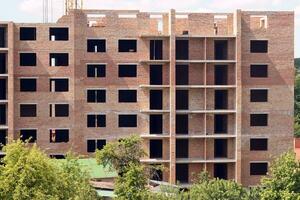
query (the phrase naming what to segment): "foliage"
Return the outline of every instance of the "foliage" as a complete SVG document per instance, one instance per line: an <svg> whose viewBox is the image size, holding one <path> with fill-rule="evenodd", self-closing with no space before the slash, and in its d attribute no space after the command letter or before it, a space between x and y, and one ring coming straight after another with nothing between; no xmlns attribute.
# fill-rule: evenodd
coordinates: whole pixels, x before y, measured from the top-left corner
<svg viewBox="0 0 300 200"><path fill-rule="evenodd" d="M300 162L296 161L295 154L291 152L289 152L282 155L273 162L270 168L269 172L269 176L263 178L261 184L262 188L261 195L261 200L275 200L279 199L300 200Z"/></svg>
<svg viewBox="0 0 300 200"><path fill-rule="evenodd" d="M295 120L294 128L294 132L296 137L300 137L300 73L299 75L300 69L300 58L296 58L298 59L295 59L295 72L296 70L295 79L294 97L294 122Z"/></svg>
<svg viewBox="0 0 300 200"><path fill-rule="evenodd" d="M95 191L89 186L88 179L85 172L82 172L74 159L69 158L65 165L60 167L56 164L45 154L38 149L36 145L30 146L29 144L16 141L4 147L4 151L6 152L6 156L2 160L3 164L0 168L0 199L11 200L42 200L46 199L51 200L63 200L67 199L72 200L84 200L97 199Z"/></svg>

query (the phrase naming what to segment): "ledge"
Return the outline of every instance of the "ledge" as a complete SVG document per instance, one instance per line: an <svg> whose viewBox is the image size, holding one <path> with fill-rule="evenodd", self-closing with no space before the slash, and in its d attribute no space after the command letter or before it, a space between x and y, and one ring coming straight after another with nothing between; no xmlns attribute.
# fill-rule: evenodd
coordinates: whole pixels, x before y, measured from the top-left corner
<svg viewBox="0 0 300 200"><path fill-rule="evenodd" d="M171 111L169 110L140 110L141 113L168 113Z"/></svg>
<svg viewBox="0 0 300 200"><path fill-rule="evenodd" d="M138 61L142 64L144 63L145 64L163 64L168 63L171 61L169 60L142 60Z"/></svg>
<svg viewBox="0 0 300 200"><path fill-rule="evenodd" d="M147 88L152 89L150 88L159 89L168 88L171 86L169 85L145 85L143 84L138 86L141 88Z"/></svg>
<svg viewBox="0 0 300 200"><path fill-rule="evenodd" d="M237 161L234 159L224 158L208 159L205 160L204 158L177 158L176 161L176 163L233 163Z"/></svg>
<svg viewBox="0 0 300 200"><path fill-rule="evenodd" d="M238 61L234 60L176 60L176 63L188 63L186 64L191 63L217 63L221 64L226 63L224 64L229 63L235 63Z"/></svg>
<svg viewBox="0 0 300 200"><path fill-rule="evenodd" d="M223 88L221 89L226 88L224 89L229 88L235 88L238 86L234 85L177 85L176 88L192 89L200 89L209 88L207 89L214 88L220 89Z"/></svg>
<svg viewBox="0 0 300 200"><path fill-rule="evenodd" d="M187 34L189 35L176 35L176 38L236 38L236 35L191 35Z"/></svg>
<svg viewBox="0 0 300 200"><path fill-rule="evenodd" d="M169 163L170 161L171 160L159 159L152 159L148 158L150 159L140 159L140 162L147 163Z"/></svg>
<svg viewBox="0 0 300 200"><path fill-rule="evenodd" d="M143 134L139 136L142 138L151 138L149 139L154 138L168 138L171 136L167 133L162 133L164 134Z"/></svg>
<svg viewBox="0 0 300 200"><path fill-rule="evenodd" d="M236 110L176 110L176 113L189 114L189 113L194 114L199 114L210 113L212 114L217 113L236 113Z"/></svg>

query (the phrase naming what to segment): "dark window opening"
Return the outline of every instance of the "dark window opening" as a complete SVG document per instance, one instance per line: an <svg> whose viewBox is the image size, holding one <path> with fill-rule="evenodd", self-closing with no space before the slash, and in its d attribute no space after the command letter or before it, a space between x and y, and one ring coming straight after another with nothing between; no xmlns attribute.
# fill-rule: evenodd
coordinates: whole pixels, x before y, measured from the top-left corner
<svg viewBox="0 0 300 200"><path fill-rule="evenodd" d="M137 115L119 115L119 127L137 127Z"/></svg>
<svg viewBox="0 0 300 200"><path fill-rule="evenodd" d="M189 83L189 65L176 65L176 85L188 85Z"/></svg>
<svg viewBox="0 0 300 200"><path fill-rule="evenodd" d="M189 40L176 40L176 59L179 60L188 60L189 58Z"/></svg>
<svg viewBox="0 0 300 200"><path fill-rule="evenodd" d="M50 92L68 92L69 90L69 80L67 79L50 79Z"/></svg>
<svg viewBox="0 0 300 200"><path fill-rule="evenodd" d="M59 28L50 28L49 31L49 40L52 41L68 41L69 39L69 30L70 29L61 27Z"/></svg>
<svg viewBox="0 0 300 200"><path fill-rule="evenodd" d="M266 89L253 89L251 90L250 91L250 101L253 102L268 102L268 90Z"/></svg>
<svg viewBox="0 0 300 200"><path fill-rule="evenodd" d="M7 98L7 80L5 79L0 79L0 100L6 100Z"/></svg>
<svg viewBox="0 0 300 200"><path fill-rule="evenodd" d="M268 163L250 163L250 175L266 175L268 171Z"/></svg>
<svg viewBox="0 0 300 200"><path fill-rule="evenodd" d="M119 90L119 103L132 103L137 102L137 91L135 90Z"/></svg>
<svg viewBox="0 0 300 200"><path fill-rule="evenodd" d="M189 156L189 143L188 139L176 139L176 158L188 158Z"/></svg>
<svg viewBox="0 0 300 200"><path fill-rule="evenodd" d="M163 56L163 41L161 40L150 40L150 60L162 60Z"/></svg>
<svg viewBox="0 0 300 200"><path fill-rule="evenodd" d="M266 40L251 40L250 43L250 47L251 53L267 53L268 51L268 41Z"/></svg>
<svg viewBox="0 0 300 200"><path fill-rule="evenodd" d="M123 64L121 65L119 65L119 69L118 73L119 77L137 77L137 65Z"/></svg>
<svg viewBox="0 0 300 200"><path fill-rule="evenodd" d="M163 83L163 72L162 65L150 65L150 85L162 85Z"/></svg>
<svg viewBox="0 0 300 200"><path fill-rule="evenodd" d="M159 110L163 109L163 91L161 90L150 90L150 109L156 110L155 109Z"/></svg>
<svg viewBox="0 0 300 200"><path fill-rule="evenodd" d="M119 40L118 43L118 48L119 52L137 52L137 40Z"/></svg>
<svg viewBox="0 0 300 200"><path fill-rule="evenodd" d="M214 166L214 178L224 179L227 180L228 178L228 168L226 163L215 163Z"/></svg>
<svg viewBox="0 0 300 200"><path fill-rule="evenodd" d="M227 133L228 131L228 116L224 114L217 114L215 115L214 116L214 133L218 134L223 133Z"/></svg>
<svg viewBox="0 0 300 200"><path fill-rule="evenodd" d="M0 53L0 74L6 74L7 72L7 57L6 53Z"/></svg>
<svg viewBox="0 0 300 200"><path fill-rule="evenodd" d="M227 109L228 107L228 91L226 90L215 90L215 109Z"/></svg>
<svg viewBox="0 0 300 200"><path fill-rule="evenodd" d="M250 126L268 126L268 114L250 114Z"/></svg>
<svg viewBox="0 0 300 200"><path fill-rule="evenodd" d="M7 144L7 130L0 130L0 149L3 149L1 148Z"/></svg>
<svg viewBox="0 0 300 200"><path fill-rule="evenodd" d="M6 125L7 121L7 110L6 105L2 104L0 106L0 125Z"/></svg>
<svg viewBox="0 0 300 200"><path fill-rule="evenodd" d="M35 104L21 104L20 107L20 117L36 117L37 115L37 109Z"/></svg>
<svg viewBox="0 0 300 200"><path fill-rule="evenodd" d="M215 77L215 85L227 85L228 83L228 66L226 65L215 65L215 69L214 73Z"/></svg>
<svg viewBox="0 0 300 200"><path fill-rule="evenodd" d="M228 58L228 41L226 40L215 40L214 42L214 46L215 60L227 60Z"/></svg>
<svg viewBox="0 0 300 200"><path fill-rule="evenodd" d="M36 90L36 79L32 79L28 78L29 79L25 78L27 79L20 79L20 91L23 92L35 92Z"/></svg>
<svg viewBox="0 0 300 200"><path fill-rule="evenodd" d="M96 152L97 148L99 150L102 150L106 144L106 140L87 140L87 152L91 153Z"/></svg>
<svg viewBox="0 0 300 200"><path fill-rule="evenodd" d="M217 158L226 158L227 156L227 141L228 143L227 139L215 139L214 142L214 157Z"/></svg>
<svg viewBox="0 0 300 200"><path fill-rule="evenodd" d="M20 40L23 41L32 41L36 40L36 28L32 27L20 27Z"/></svg>
<svg viewBox="0 0 300 200"><path fill-rule="evenodd" d="M189 121L188 116L189 115L185 115L177 114L176 117L176 134L188 134Z"/></svg>
<svg viewBox="0 0 300 200"><path fill-rule="evenodd" d="M253 139L250 139L250 150L253 151L267 151L268 149L268 139L264 138L257 138Z"/></svg>
<svg viewBox="0 0 300 200"><path fill-rule="evenodd" d="M50 66L69 66L69 54L67 53L50 53L50 58L49 62Z"/></svg>
<svg viewBox="0 0 300 200"><path fill-rule="evenodd" d="M5 48L6 46L7 29L6 27L0 27L0 48Z"/></svg>
<svg viewBox="0 0 300 200"><path fill-rule="evenodd" d="M27 141L30 143L32 143L36 142L37 138L37 130L33 129L23 129L25 130L20 130L20 140L24 142Z"/></svg>
<svg viewBox="0 0 300 200"><path fill-rule="evenodd" d="M87 115L87 127L106 127L106 115L102 114L91 114Z"/></svg>
<svg viewBox="0 0 300 200"><path fill-rule="evenodd" d="M268 77L268 65L251 65L250 68L250 76L254 78L261 78Z"/></svg>
<svg viewBox="0 0 300 200"><path fill-rule="evenodd" d="M187 90L176 90L176 109L179 110L188 110L189 108L189 91Z"/></svg>
<svg viewBox="0 0 300 200"><path fill-rule="evenodd" d="M106 90L87 90L87 102L90 103L105 103L106 101Z"/></svg>
<svg viewBox="0 0 300 200"><path fill-rule="evenodd" d="M183 183L188 183L189 179L189 165L187 164L176 164L176 182Z"/></svg>
<svg viewBox="0 0 300 200"><path fill-rule="evenodd" d="M88 65L87 66L87 77L105 77L106 75L106 65L102 64L90 64Z"/></svg>
<svg viewBox="0 0 300 200"><path fill-rule="evenodd" d="M151 169L150 172L150 180L162 181L163 179L163 173L161 169L157 168L157 166L153 165L154 166L149 169Z"/></svg>
<svg viewBox="0 0 300 200"><path fill-rule="evenodd" d="M163 132L163 116L159 114L151 114L150 117L150 134L162 134Z"/></svg>
<svg viewBox="0 0 300 200"><path fill-rule="evenodd" d="M162 156L163 148L163 141L161 140L151 140L149 141L150 143L150 158L162 158L163 154Z"/></svg>
<svg viewBox="0 0 300 200"><path fill-rule="evenodd" d="M95 52L93 53L102 52L106 52L106 40L102 39L88 39L87 42L87 52Z"/></svg>
<svg viewBox="0 0 300 200"><path fill-rule="evenodd" d="M65 155L59 154L54 154L50 155L50 158L55 159L65 159L66 158Z"/></svg>
<svg viewBox="0 0 300 200"><path fill-rule="evenodd" d="M20 53L20 66L36 66L36 53Z"/></svg>
<svg viewBox="0 0 300 200"><path fill-rule="evenodd" d="M50 132L50 143L65 143L69 142L69 130L65 129L51 129Z"/></svg>
<svg viewBox="0 0 300 200"><path fill-rule="evenodd" d="M50 104L50 117L68 117L69 115L69 104Z"/></svg>

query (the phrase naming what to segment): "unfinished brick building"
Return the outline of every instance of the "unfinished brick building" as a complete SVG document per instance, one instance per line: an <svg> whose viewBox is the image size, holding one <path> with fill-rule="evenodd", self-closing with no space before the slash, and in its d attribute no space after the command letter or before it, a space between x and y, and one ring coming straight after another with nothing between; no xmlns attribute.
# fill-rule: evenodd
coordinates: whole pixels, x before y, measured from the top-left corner
<svg viewBox="0 0 300 200"><path fill-rule="evenodd" d="M228 179L233 179L247 186L256 184L267 171L272 158L293 147L294 21L294 12L252 12L238 10L233 13L180 13L173 11L160 13L142 12L135 10L72 10L55 23L32 24L26 23L0 22L0 139L2 144L21 137L24 140L29 138L53 157L62 158L69 149L84 155L92 155L96 148L100 149L109 141L120 139L132 134L138 134L143 138L145 149L148 154L141 162L152 164L163 164L168 169L155 178L170 182L191 183L196 174L205 169L213 176Z"/></svg>

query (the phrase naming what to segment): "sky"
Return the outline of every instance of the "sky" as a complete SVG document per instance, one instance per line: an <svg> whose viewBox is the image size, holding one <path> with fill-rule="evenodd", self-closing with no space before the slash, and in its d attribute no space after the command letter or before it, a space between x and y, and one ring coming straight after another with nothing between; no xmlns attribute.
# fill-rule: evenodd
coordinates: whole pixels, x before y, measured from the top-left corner
<svg viewBox="0 0 300 200"><path fill-rule="evenodd" d="M84 8L91 9L135 9L143 11L167 11L172 8L176 9L176 11L193 12L232 12L237 9L248 10L274 10L295 11L295 57L300 57L300 0L84 0ZM43 8L42 10L43 0L10 0L0 5L0 21L29 22L42 22L43 16ZM55 22L57 18L64 14L64 0L49 0L49 10L49 21Z"/></svg>

